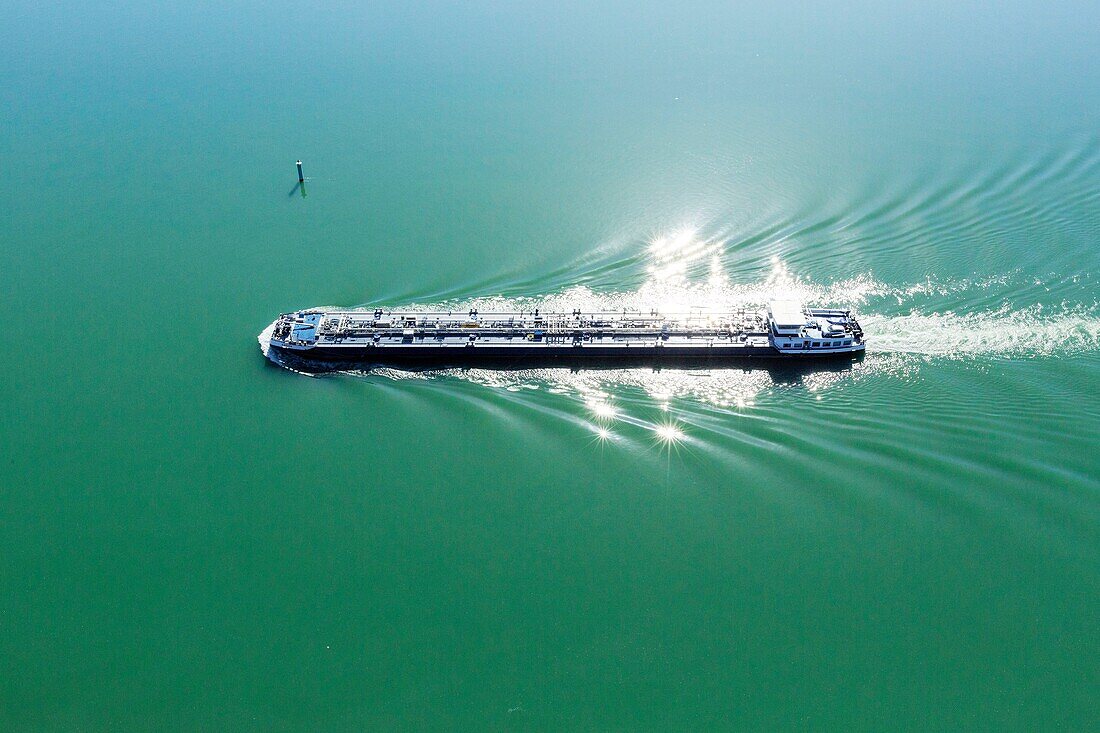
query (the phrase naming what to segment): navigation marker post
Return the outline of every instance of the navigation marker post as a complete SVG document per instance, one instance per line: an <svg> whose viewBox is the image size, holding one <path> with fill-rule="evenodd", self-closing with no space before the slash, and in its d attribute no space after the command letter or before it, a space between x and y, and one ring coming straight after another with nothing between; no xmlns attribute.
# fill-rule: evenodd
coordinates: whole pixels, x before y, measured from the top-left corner
<svg viewBox="0 0 1100 733"><path fill-rule="evenodd" d="M302 161L297 159L296 166L297 164L298 179L299 183L304 183L304 177L302 165Z"/></svg>

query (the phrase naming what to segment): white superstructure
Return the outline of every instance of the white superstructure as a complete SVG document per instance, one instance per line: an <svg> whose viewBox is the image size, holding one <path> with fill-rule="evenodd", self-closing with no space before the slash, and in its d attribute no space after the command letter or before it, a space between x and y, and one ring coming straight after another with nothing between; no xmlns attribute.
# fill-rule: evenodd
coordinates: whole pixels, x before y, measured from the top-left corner
<svg viewBox="0 0 1100 733"><path fill-rule="evenodd" d="M768 308L769 335L772 346L781 354L792 355L831 353L862 351L865 347L862 329L849 311L836 309L810 309L795 301L773 301Z"/></svg>

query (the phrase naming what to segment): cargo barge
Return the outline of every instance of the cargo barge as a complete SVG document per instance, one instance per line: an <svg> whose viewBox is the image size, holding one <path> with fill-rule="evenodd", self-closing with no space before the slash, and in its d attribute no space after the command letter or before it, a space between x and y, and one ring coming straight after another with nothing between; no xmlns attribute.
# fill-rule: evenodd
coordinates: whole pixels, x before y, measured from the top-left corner
<svg viewBox="0 0 1100 733"><path fill-rule="evenodd" d="M391 310L379 308L371 310L308 309L283 314L266 330L268 347L277 353L311 361L379 364L502 365L544 363L630 362L635 363L720 362L747 359L791 359L854 358L864 353L866 346L863 330L850 310L809 308L792 301L774 301L765 308L716 313L697 311L684 314L664 314L657 311L567 312L516 311L508 312Z"/></svg>

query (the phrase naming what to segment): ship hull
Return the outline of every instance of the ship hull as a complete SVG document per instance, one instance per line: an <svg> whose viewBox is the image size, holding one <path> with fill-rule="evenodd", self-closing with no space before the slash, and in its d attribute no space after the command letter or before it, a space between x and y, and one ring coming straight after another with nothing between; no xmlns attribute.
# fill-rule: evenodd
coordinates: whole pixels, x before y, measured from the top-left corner
<svg viewBox="0 0 1100 733"><path fill-rule="evenodd" d="M493 366L506 364L527 366L600 364L605 365L710 365L765 360L806 362L813 361L850 361L862 357L863 349L838 350L833 352L783 353L770 346L726 346L681 348L661 346L602 347L597 345L572 346L515 346L503 347L483 345L465 347L399 346L319 346L307 349L288 349L272 344L276 353L296 359L328 363L351 363L381 365L404 365Z"/></svg>

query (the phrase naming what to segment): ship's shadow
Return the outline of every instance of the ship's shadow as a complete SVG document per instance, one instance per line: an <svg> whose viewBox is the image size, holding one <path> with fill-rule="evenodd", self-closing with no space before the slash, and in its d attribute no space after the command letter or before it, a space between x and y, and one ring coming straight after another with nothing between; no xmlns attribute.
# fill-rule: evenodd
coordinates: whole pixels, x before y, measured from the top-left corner
<svg viewBox="0 0 1100 733"><path fill-rule="evenodd" d="M325 376L353 372L361 375L384 370L396 370L422 374L445 372L452 374L484 370L511 372L535 370L558 371L573 373L592 372L608 372L627 369L648 371L655 373L679 371L766 372L775 384L794 386L801 384L807 376L826 373L848 373L865 358L864 353L815 357L811 359L758 357L754 358L664 359L655 362L652 358L567 360L563 359L539 359L459 361L388 360L384 362L326 361L304 359L291 354L282 353L274 360L279 366L312 376Z"/></svg>

